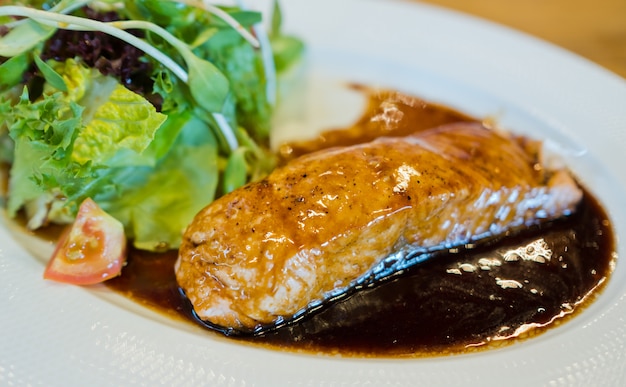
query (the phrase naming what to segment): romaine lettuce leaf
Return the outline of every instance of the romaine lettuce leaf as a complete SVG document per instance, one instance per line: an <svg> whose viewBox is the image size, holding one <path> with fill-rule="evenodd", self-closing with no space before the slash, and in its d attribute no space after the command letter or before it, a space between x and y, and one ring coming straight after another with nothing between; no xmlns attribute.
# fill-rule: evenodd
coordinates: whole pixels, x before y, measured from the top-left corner
<svg viewBox="0 0 626 387"><path fill-rule="evenodd" d="M273 157L265 147L273 104L267 78L274 79L263 56L228 24L202 6L189 6L177 2L152 0L124 1L116 11L122 20L148 21L136 36L148 45L140 45L145 55L138 54L131 41L123 43L103 37L108 31L103 24L87 39L65 33L63 24L56 25L60 30L29 20L0 39L0 50L16 56L0 64L0 112L5 123L0 123L0 157L12 162L8 210L12 214L25 207L31 220L29 226L35 228L48 221L71 222L79 204L88 196L124 223L126 231L137 247L150 250L177 247L183 230L198 210L213 200L217 187L227 191L271 170ZM301 47L287 40L273 52L280 70L298 55ZM261 13L221 7L247 29L261 20ZM106 21L109 15L85 12L82 8L74 14ZM62 47L73 36L81 41L71 45L59 55L51 47ZM99 50L92 52L92 41L104 52L120 54L111 58L99 57ZM280 14L272 27L272 41L279 38ZM75 0L55 4L56 11L70 7ZM125 73L139 68L145 69L137 79ZM21 82L33 87L30 97L26 88L20 99ZM173 40L160 32L155 23L173 35ZM227 126L215 119L216 115L226 118ZM58 58L59 62L45 59Z"/></svg>
<svg viewBox="0 0 626 387"><path fill-rule="evenodd" d="M144 98L126 89L110 78L97 74L70 59L63 64L53 63L49 67L57 72L68 86L68 93L56 92L48 85L39 101L31 102L26 88L19 102L10 109L9 132L15 144L15 156L11 171L8 207L11 216L24 206L30 214L29 227L36 228L48 220L60 223L71 222L79 204L87 197L91 197L105 210L124 224L128 235L139 248L150 250L178 247L183 229L197 212L214 198L219 176L217 142L207 124L188 110L166 116L157 112Z"/></svg>
<svg viewBox="0 0 626 387"><path fill-rule="evenodd" d="M77 162L84 163L90 160L96 164L103 164L115 154L119 149L130 149L138 153L143 152L151 142L157 130L165 120L166 116L156 111L153 105L139 95L130 91L118 83L109 96L107 101L96 109L92 118L81 131L75 142L72 157Z"/></svg>
<svg viewBox="0 0 626 387"><path fill-rule="evenodd" d="M157 112L153 105L143 97L129 90L112 78L101 75L97 70L88 68L73 59L69 59L63 62L52 62L50 68L56 71L68 87L67 97L85 108L82 118L83 125L73 145L72 156L73 161L83 164L90 161L96 165L104 164L117 152L123 149L128 149L140 154L146 149L153 139L155 133L167 117ZM50 89L49 85L44 90Z"/></svg>

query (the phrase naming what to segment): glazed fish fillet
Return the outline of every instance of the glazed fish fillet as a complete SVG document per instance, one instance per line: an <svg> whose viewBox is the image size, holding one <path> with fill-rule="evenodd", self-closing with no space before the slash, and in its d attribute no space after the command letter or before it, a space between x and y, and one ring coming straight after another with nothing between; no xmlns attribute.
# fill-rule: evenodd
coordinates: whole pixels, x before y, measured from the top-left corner
<svg viewBox="0 0 626 387"><path fill-rule="evenodd" d="M294 160L261 181L253 183L220 198L200 212L186 230L175 269L178 283L192 304L198 317L213 326L247 332L288 321L353 289L379 279L380 273L403 269L417 261L415 252L427 253L501 236L508 232L565 216L573 212L582 197L582 190L565 170L550 171L540 164L538 143L498 133L474 122L448 125L401 138L381 138L369 143L320 151Z"/></svg>

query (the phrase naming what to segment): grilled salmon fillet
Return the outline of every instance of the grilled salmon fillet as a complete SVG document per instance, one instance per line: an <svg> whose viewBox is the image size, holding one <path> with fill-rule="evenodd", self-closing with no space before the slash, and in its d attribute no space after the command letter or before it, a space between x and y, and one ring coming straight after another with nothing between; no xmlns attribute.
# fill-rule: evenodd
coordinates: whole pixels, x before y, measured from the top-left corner
<svg viewBox="0 0 626 387"><path fill-rule="evenodd" d="M375 277L371 274L389 257L395 257L393 264L400 268L405 255L393 255L398 251L432 251L476 242L570 214L582 198L582 191L567 171L550 171L540 164L538 143L489 130L477 123L460 123L447 125L400 138L381 138L369 143L320 151L296 159L276 170L262 181L251 183L217 200L199 212L185 232L175 268L177 281L192 304L198 317L212 325L229 329L247 331L288 320L301 311L324 302Z"/></svg>

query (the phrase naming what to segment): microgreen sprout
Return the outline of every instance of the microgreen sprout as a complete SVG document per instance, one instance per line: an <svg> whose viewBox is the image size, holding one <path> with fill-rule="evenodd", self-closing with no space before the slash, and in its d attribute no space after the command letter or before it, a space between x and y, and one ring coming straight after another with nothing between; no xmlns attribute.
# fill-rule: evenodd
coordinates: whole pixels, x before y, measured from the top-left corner
<svg viewBox="0 0 626 387"><path fill-rule="evenodd" d="M277 96L277 80L272 49L270 44L270 40L264 25L262 23L258 23L251 27L258 39L263 65L264 74L266 79L266 96L269 103L273 106L275 105ZM245 0L237 0L238 6L242 9L248 9ZM274 5L274 9L276 9L276 5ZM202 0L205 2L208 0Z"/></svg>
<svg viewBox="0 0 626 387"><path fill-rule="evenodd" d="M198 211L217 197L249 182L259 180L275 167L277 158L267 146L276 95L276 73L286 69L300 54L301 41L279 31L280 14L275 0L272 23L261 23L263 16L256 4L248 10L242 0L233 7L213 6L213 0L62 0L39 2L0 0L0 112L4 125L0 125L0 159L11 164L11 182L5 204L11 217L25 209L28 227L35 229L43 226L45 222L65 224L74 220L79 203L89 197L123 224L128 237L136 248L154 251L178 247L181 242L181 233Z"/></svg>
<svg viewBox="0 0 626 387"><path fill-rule="evenodd" d="M102 22L86 18L19 6L0 6L0 16L20 16L30 18L44 25L70 30L78 30L99 31L118 38L136 47L159 62L177 76L180 80L188 85L192 95L201 106L213 114L215 121L219 128L231 151L237 148L238 144L235 133L222 114L218 113L221 107L216 101L223 101L228 87L228 82L222 74L211 63L196 56L187 45L161 27L151 22L135 20L108 22ZM127 29L143 29L157 34L178 51L186 63L188 71L158 49L147 42L125 31ZM0 44L0 54L3 48Z"/></svg>
<svg viewBox="0 0 626 387"><path fill-rule="evenodd" d="M184 69L169 57L153 46L131 34L115 26L117 22L111 23L105 23L90 19L48 11L40 10L22 6L0 6L0 16L19 16L29 18L39 23L57 28L65 29L99 31L118 38L138 48L165 66L184 82L188 82L188 74ZM2 47L0 44L0 54Z"/></svg>
<svg viewBox="0 0 626 387"><path fill-rule="evenodd" d="M230 15L221 9L211 4L209 4L207 0L198 1L200 0L173 0L173 1L193 7L204 10L213 14L219 17L241 35L244 39L250 43L253 47L258 48L260 45L259 41L248 31Z"/></svg>

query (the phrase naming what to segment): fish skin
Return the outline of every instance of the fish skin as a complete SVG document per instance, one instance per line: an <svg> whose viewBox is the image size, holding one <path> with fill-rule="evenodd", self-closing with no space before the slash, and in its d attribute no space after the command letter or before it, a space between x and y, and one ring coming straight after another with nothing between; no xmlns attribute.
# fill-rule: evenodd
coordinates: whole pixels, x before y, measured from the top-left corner
<svg viewBox="0 0 626 387"><path fill-rule="evenodd" d="M323 303L333 294L341 293L368 276L376 265L396 251L404 249L429 250L447 248L476 242L571 214L582 198L582 190L566 170L551 171L540 164L539 143L490 130L477 123L459 123L447 125L405 137L383 138L364 144L324 150L303 156L276 170L262 181L251 183L220 198L199 212L185 232L175 268L177 281L191 303L197 316L212 325L237 330L249 331L289 319L312 303Z"/></svg>

